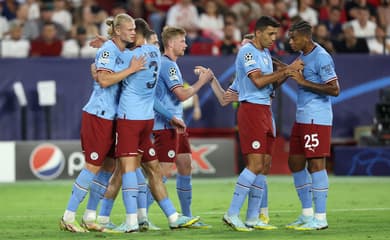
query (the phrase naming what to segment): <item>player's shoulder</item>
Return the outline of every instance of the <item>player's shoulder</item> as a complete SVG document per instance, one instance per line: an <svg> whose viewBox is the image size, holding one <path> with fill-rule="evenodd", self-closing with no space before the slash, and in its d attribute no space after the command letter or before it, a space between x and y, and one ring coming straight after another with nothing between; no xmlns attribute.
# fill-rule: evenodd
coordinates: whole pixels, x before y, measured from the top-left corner
<svg viewBox="0 0 390 240"><path fill-rule="evenodd" d="M317 43L315 43L316 48L315 49L315 55L321 57L327 58L331 58L331 56L327 50L319 44Z"/></svg>
<svg viewBox="0 0 390 240"><path fill-rule="evenodd" d="M169 68L170 67L178 68L178 66L175 61L174 61L167 56L165 55L164 54L161 58L161 64L165 67Z"/></svg>

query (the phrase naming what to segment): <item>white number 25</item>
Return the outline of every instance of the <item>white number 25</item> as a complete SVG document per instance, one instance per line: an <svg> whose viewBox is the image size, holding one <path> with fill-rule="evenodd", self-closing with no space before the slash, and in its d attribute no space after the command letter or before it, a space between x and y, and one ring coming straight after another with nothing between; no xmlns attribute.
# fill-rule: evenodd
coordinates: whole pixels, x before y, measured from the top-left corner
<svg viewBox="0 0 390 240"><path fill-rule="evenodd" d="M308 134L304 136L305 144L305 148L314 148L318 146L319 144L318 134L316 133L314 134Z"/></svg>

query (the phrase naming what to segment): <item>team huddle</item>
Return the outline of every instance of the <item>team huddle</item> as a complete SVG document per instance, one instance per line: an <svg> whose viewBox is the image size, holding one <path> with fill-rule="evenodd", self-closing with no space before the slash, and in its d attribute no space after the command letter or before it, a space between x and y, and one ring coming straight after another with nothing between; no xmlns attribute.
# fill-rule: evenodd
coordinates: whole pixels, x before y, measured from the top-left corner
<svg viewBox="0 0 390 240"><path fill-rule="evenodd" d="M148 219L148 208L155 201L164 213L171 229L184 228L210 228L211 226L192 214L191 150L183 118L183 107L182 102L192 97L208 82L222 106L237 100L240 104L237 115L241 150L246 159L246 168L239 174L230 207L221 219L235 231L251 231L255 229L271 230L277 228L269 223L267 183L266 178L271 165L271 155L276 135L271 106L274 90L291 77L299 85L296 119L291 135L289 164L299 198L302 204L302 214L292 223L285 226L297 230L314 230L327 228L326 211L326 201L328 189L328 179L325 168L325 157L329 156L332 119L330 96L337 96L340 92L332 58L328 53L311 39L311 27L307 22L301 21L294 24L289 31L291 48L303 54L289 65L272 58L268 49L274 42L280 24L271 17L263 16L257 21L253 39L241 46L236 59L236 78L231 86L225 91L220 85L212 70L201 66L196 66L195 71L199 78L192 86L184 88L182 75L176 60L183 55L187 46L185 41L186 33L182 28L165 26L161 36L164 53L160 53L158 38L143 19L134 19L126 14L119 14L106 22L110 39L102 39L91 72L95 80L92 95L83 109L81 129L81 143L87 164L76 178L68 204L60 223L60 228L67 231L78 232L98 231L103 232L134 232L160 229ZM173 164L177 164L176 187L181 209L180 215L169 197L164 183L170 175ZM109 217L120 187L126 212L124 222L116 226ZM76 219L76 211L88 192L88 203L80 224ZM248 205L245 223L239 217L240 209L248 196ZM97 216L97 209L100 202L100 210Z"/></svg>

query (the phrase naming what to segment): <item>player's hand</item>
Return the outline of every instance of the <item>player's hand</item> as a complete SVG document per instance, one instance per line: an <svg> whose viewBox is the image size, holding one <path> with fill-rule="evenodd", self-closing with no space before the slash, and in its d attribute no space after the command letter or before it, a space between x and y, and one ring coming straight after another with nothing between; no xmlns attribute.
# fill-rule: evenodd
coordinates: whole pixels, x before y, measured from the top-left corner
<svg viewBox="0 0 390 240"><path fill-rule="evenodd" d="M210 81L214 79L215 78L214 74L211 69L207 68L209 69L204 70L206 71L201 71L199 77L199 81L205 82L205 83Z"/></svg>
<svg viewBox="0 0 390 240"><path fill-rule="evenodd" d="M141 56L139 57L133 57L130 62L129 66L131 73L134 73L139 71L142 70L146 69L145 65L146 63L146 58L145 56Z"/></svg>
<svg viewBox="0 0 390 240"><path fill-rule="evenodd" d="M90 67L91 74L93 78L96 82L98 82L97 71L97 69L95 63L92 63Z"/></svg>
<svg viewBox="0 0 390 240"><path fill-rule="evenodd" d="M306 80L305 80L303 75L301 71L294 71L290 72L290 77L295 80L298 84L303 85L304 85L304 84Z"/></svg>
<svg viewBox="0 0 390 240"><path fill-rule="evenodd" d="M194 74L196 75L200 75L200 73L207 70L208 69L202 66L195 66L194 70Z"/></svg>
<svg viewBox="0 0 390 240"><path fill-rule="evenodd" d="M178 133L184 133L186 128L186 126L184 122L182 120L175 117L173 117L170 122L170 124L176 128Z"/></svg>
<svg viewBox="0 0 390 240"><path fill-rule="evenodd" d="M100 48L104 43L105 42L108 40L107 38L101 35L96 35L96 37L90 41L89 45L94 48Z"/></svg>
<svg viewBox="0 0 390 240"><path fill-rule="evenodd" d="M304 67L304 63L301 59L297 58L299 59L294 60L291 64L286 67L288 67L290 71L302 71Z"/></svg>
<svg viewBox="0 0 390 240"><path fill-rule="evenodd" d="M225 94L223 96L224 101L227 103L233 102L237 102L238 100L238 94L228 91L225 91Z"/></svg>

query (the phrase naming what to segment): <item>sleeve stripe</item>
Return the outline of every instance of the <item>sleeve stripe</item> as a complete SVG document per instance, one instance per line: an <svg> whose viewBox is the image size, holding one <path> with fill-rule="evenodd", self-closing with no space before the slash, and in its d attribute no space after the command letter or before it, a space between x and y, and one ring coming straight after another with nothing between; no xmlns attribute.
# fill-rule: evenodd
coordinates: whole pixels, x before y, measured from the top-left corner
<svg viewBox="0 0 390 240"><path fill-rule="evenodd" d="M235 94L239 94L237 93L239 92L233 89L229 88L226 90Z"/></svg>
<svg viewBox="0 0 390 240"><path fill-rule="evenodd" d="M96 70L99 71L106 71L112 73L114 72L110 69L103 68L99 68L99 69Z"/></svg>
<svg viewBox="0 0 390 240"><path fill-rule="evenodd" d="M332 81L338 80L338 79L337 75L336 77L334 77L326 81L325 83L328 83Z"/></svg>
<svg viewBox="0 0 390 240"><path fill-rule="evenodd" d="M183 87L183 85L179 84L177 84L175 85L170 88L170 91L172 91L178 87Z"/></svg>
<svg viewBox="0 0 390 240"><path fill-rule="evenodd" d="M248 72L247 71L247 76L248 76L252 73L254 72L261 71L259 68L257 68L252 70Z"/></svg>

